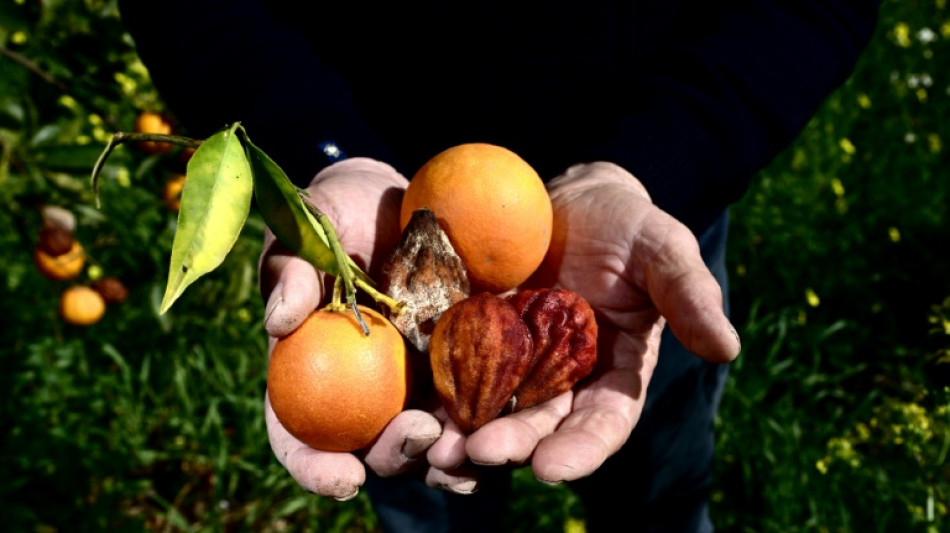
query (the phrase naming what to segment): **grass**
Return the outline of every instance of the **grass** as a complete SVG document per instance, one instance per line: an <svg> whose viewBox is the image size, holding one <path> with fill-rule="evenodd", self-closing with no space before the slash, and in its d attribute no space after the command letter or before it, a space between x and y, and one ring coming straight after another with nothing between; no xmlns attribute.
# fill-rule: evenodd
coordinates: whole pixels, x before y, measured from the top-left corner
<svg viewBox="0 0 950 533"><path fill-rule="evenodd" d="M181 166L175 155L149 157L127 146L117 151L104 172L102 211L93 208L87 173L110 129L130 129L137 110L162 107L115 17L114 3L89 0L79 5L15 3L0 8L0 44L63 83L46 82L16 62L0 56L0 246L2 342L0 348L0 515L9 531L375 531L379 528L365 495L344 504L302 492L270 454L262 417L265 349L254 271L264 226L253 217L223 267L194 285L166 316L158 314L176 216L160 201L163 181ZM795 143L758 176L747 196L734 208L729 260L734 317L744 341L743 355L733 366L720 414L714 518L722 531L939 531L948 529L950 418L950 280L946 249L950 179L950 72L940 67L950 54L950 14L945 1L890 1L885 2L879 31L851 80L831 97ZM102 273L119 276L131 290L128 301L108 308L105 320L89 328L68 327L57 319L56 298L70 282L52 282L38 275L31 262L41 204L69 205L79 219L77 235ZM584 511L568 488L544 486L517 470L508 523L513 531L579 531Z"/></svg>

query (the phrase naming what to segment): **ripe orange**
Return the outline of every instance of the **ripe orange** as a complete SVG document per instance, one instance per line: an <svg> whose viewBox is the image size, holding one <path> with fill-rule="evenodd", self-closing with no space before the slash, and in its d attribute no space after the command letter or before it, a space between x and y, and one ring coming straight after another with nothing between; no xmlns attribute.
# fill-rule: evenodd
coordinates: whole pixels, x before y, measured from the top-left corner
<svg viewBox="0 0 950 533"><path fill-rule="evenodd" d="M56 256L51 255L38 246L34 251L34 261L39 271L48 278L59 281L71 279L79 275L85 264L85 253L83 247L78 241L74 240L70 248L66 253Z"/></svg>
<svg viewBox="0 0 950 533"><path fill-rule="evenodd" d="M551 201L544 184L535 170L517 154L503 147L484 143L468 143L452 147L434 156L417 171L408 185L401 207L401 225L404 230L414 210L426 207L433 211L466 267L474 291L503 292L524 282L542 262L551 240L553 220Z"/></svg>
<svg viewBox="0 0 950 533"><path fill-rule="evenodd" d="M61 294L59 305L60 315L64 321L70 324L80 326L89 326L99 321L105 313L106 305L105 301L99 293L90 287L80 285L66 288Z"/></svg>
<svg viewBox="0 0 950 533"><path fill-rule="evenodd" d="M179 211L181 202L181 193L185 183L186 175L177 173L170 176L166 181L163 190L163 201L173 211Z"/></svg>
<svg viewBox="0 0 950 533"><path fill-rule="evenodd" d="M134 124L134 131L142 133L148 133L170 135L173 131L172 124L162 114L151 111L142 111L136 118ZM137 145L144 151L148 153L166 153L171 150L172 145L167 143L148 141L143 141Z"/></svg>
<svg viewBox="0 0 950 533"><path fill-rule="evenodd" d="M296 331L276 342L271 354L267 379L268 394L275 414L284 427L298 439L316 449L330 451L354 451L368 446L405 406L408 390L407 353L402 335L389 321L376 311L360 305L361 314L370 330L370 336L364 335L352 311L340 312L323 309L313 312Z"/></svg>

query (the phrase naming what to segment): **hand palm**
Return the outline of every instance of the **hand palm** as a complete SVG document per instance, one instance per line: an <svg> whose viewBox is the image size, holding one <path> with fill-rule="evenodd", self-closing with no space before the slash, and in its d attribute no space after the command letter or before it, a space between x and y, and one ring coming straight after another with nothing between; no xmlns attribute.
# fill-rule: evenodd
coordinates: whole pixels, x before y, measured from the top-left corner
<svg viewBox="0 0 950 533"><path fill-rule="evenodd" d="M721 291L703 263L695 240L689 230L652 204L638 180L611 164L594 164L575 167L549 185L555 209L555 233L547 260L529 285L566 287L585 297L597 313L599 322L598 369L585 385L544 405L490 423L468 437L463 449L475 463L497 464L530 460L537 478L551 483L575 479L590 474L624 444L639 418L644 404L646 387L656 365L660 335L668 317L677 336L698 354L713 361L727 362L738 354L737 340L721 309ZM439 442L429 451L430 462L444 465Z"/></svg>

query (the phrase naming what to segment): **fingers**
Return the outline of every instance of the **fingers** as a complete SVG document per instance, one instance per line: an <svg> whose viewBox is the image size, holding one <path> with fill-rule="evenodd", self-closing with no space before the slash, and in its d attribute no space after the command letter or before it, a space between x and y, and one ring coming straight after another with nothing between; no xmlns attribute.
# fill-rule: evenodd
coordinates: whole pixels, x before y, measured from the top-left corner
<svg viewBox="0 0 950 533"><path fill-rule="evenodd" d="M342 501L354 498L365 481L365 471L359 459L350 453L325 452L312 449L299 441L287 432L277 419L270 405L269 398L265 396L265 420L272 449L277 459L300 486L306 490Z"/></svg>
<svg viewBox="0 0 950 533"><path fill-rule="evenodd" d="M539 405L510 415L495 419L473 433L466 439L465 450L472 463L482 465L521 464L528 460L540 441L555 431L560 423L571 411L573 393L569 391Z"/></svg>
<svg viewBox="0 0 950 533"><path fill-rule="evenodd" d="M272 337L282 337L292 333L319 304L324 294L323 279L307 261L288 253L272 238L261 260L260 271L260 280L262 295L266 301L264 319L265 330Z"/></svg>
<svg viewBox="0 0 950 533"><path fill-rule="evenodd" d="M477 491L478 487L478 477L477 472L474 468L462 466L451 470L441 470L433 467L428 469L425 478L425 483L430 487L458 494L471 494Z"/></svg>
<svg viewBox="0 0 950 533"><path fill-rule="evenodd" d="M602 465L607 458L619 450L631 433L642 411L646 384L641 372L635 369L618 369L605 373L596 383L577 392L574 409L553 434L542 439L535 449L532 458L532 467L535 477L544 483L553 484L574 480L589 475ZM645 375L652 374L651 368Z"/></svg>
<svg viewBox="0 0 950 533"><path fill-rule="evenodd" d="M443 408L436 413L444 423L443 436L428 450L427 457L430 467L426 475L426 482L429 486L461 494L473 493L478 487L478 473L481 467L494 467L512 464L523 464L529 460L539 441L554 432L558 425L570 412L573 394L569 391L540 405L493 420L470 435L463 434L456 424L446 416Z"/></svg>
<svg viewBox="0 0 950 533"><path fill-rule="evenodd" d="M722 289L703 261L697 241L688 228L656 207L643 221L634 256L644 274L646 289L657 308L667 320L672 331L688 350L711 362L726 363L735 359L742 348L738 334L723 311Z"/></svg>
<svg viewBox="0 0 950 533"><path fill-rule="evenodd" d="M407 410L396 416L387 426L383 432L364 457L364 461L371 470L382 477L387 477L407 472L424 461L429 447L438 440L442 433L442 427L438 420L430 414L420 410Z"/></svg>
<svg viewBox="0 0 950 533"><path fill-rule="evenodd" d="M442 436L429 449L427 453L427 460L434 468L445 471L456 469L467 460L465 448L466 436L461 430L448 416L444 408L440 407L434 414L443 425Z"/></svg>

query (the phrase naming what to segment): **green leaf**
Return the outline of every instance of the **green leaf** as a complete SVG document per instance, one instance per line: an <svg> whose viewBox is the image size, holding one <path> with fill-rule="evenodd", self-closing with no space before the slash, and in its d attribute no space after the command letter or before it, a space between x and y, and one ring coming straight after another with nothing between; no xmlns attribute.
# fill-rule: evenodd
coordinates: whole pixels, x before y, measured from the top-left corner
<svg viewBox="0 0 950 533"><path fill-rule="evenodd" d="M177 229L173 241L169 276L160 311L164 314L189 285L221 264L239 236L249 213L254 184L252 173L240 141L234 133L240 124L235 125L214 135L201 144L189 161L187 168L187 178L182 193Z"/></svg>
<svg viewBox="0 0 950 533"><path fill-rule="evenodd" d="M241 135L254 175L254 195L257 207L266 223L278 240L297 255L313 264L318 269L335 276L340 274L340 269L326 233L300 197L297 188L278 165L265 153L251 142L242 129Z"/></svg>

